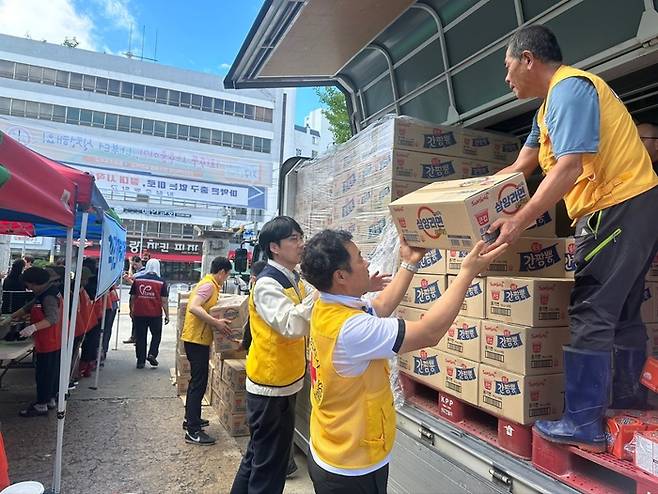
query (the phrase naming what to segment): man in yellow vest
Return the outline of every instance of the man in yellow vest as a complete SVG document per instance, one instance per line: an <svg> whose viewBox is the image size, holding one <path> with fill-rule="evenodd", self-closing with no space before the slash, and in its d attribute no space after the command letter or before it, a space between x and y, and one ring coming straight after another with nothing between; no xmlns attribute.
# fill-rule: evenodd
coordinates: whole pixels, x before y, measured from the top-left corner
<svg viewBox="0 0 658 494"><path fill-rule="evenodd" d="M568 213L576 227L575 280L570 307L571 345L564 348L565 384L565 411L560 421L537 421L535 431L549 441L576 445L591 451L605 451L606 443L602 420L608 404L611 383L614 409L646 407L646 392L638 382L646 354L646 330L640 316L645 276L658 246L658 231L654 215L658 207L658 180L629 113L612 89L598 76L563 64L561 50L553 33L544 26L521 27L510 39L505 57L506 81L518 99L540 98L542 102L533 121L532 130L516 161L502 172L519 171L529 176L539 165L545 176L536 193L519 213L492 224L491 232L499 231L499 236L493 247L502 242L513 244L535 217L564 198ZM611 363L614 355L615 371L612 378Z"/></svg>
<svg viewBox="0 0 658 494"><path fill-rule="evenodd" d="M403 240L400 250L401 266L391 282L371 303L361 298L368 290L368 264L347 231L324 230L308 241L300 266L306 279L321 292L313 309L309 342L311 385L311 403L309 472L317 494L355 493L386 494L388 466L396 432L396 417L389 377L388 360L399 354L437 345L456 317L474 277L507 248L507 244L480 256L485 244L481 241L464 260L459 275L419 321L409 322L390 316L401 300L418 268L418 263L425 253L424 249L409 248Z"/></svg>
<svg viewBox="0 0 658 494"><path fill-rule="evenodd" d="M223 257L215 257L211 263L210 273L204 276L192 291L189 297L181 339L184 343L185 352L190 365L191 376L186 396L184 429L186 442L199 445L210 445L215 443L215 439L201 430L208 425L208 421L201 419L202 400L207 386L208 377L209 349L213 341L213 331L229 331L228 321L224 319L216 319L211 316L209 311L217 302L223 284L230 275L232 268L231 262Z"/></svg>

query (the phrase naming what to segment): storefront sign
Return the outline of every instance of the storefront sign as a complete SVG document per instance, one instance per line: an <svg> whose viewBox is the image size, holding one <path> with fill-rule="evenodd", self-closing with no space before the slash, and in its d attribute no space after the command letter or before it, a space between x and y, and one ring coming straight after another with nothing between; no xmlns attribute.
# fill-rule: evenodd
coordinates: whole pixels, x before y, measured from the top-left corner
<svg viewBox="0 0 658 494"><path fill-rule="evenodd" d="M186 240L172 240L152 239L144 238L144 248L141 249L139 238L129 238L127 247L128 251L131 255L138 255L142 252L148 252L153 257L157 257L157 253L163 253L167 254L171 253L194 256L199 256L202 251L202 242L198 242Z"/></svg>

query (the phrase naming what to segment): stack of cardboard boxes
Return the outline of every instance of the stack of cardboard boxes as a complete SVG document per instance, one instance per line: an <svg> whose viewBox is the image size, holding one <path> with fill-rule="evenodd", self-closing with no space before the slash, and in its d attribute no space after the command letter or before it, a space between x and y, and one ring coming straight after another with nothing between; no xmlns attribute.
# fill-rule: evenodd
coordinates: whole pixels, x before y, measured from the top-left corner
<svg viewBox="0 0 658 494"><path fill-rule="evenodd" d="M249 434L246 413L246 394L245 385L246 375L244 358L238 359L220 359L217 363L213 381L213 388L212 392L214 396L212 405L219 417L221 423L232 436L241 436Z"/></svg>
<svg viewBox="0 0 658 494"><path fill-rule="evenodd" d="M429 386L520 424L529 424L537 419L560 417L563 406L563 375L562 346L569 343L567 306L573 282L573 239L556 238L555 234L554 211L548 211L505 253L476 278L468 289L459 315L436 347L420 350L399 356L400 370ZM397 312L398 317L408 320L419 320L455 279L466 252L450 249L451 245L472 246L495 219L510 207L519 208L529 198L521 176L499 176L430 186L431 194L423 189L391 205L391 210L399 230L411 244L449 248L430 250L423 260ZM411 221L415 219L438 217L433 226L427 221ZM416 212L423 208L429 210L427 216ZM461 217L453 227L455 215Z"/></svg>
<svg viewBox="0 0 658 494"><path fill-rule="evenodd" d="M186 396L190 378L190 366L185 351L184 345L180 338L182 333L190 292L179 292L177 306L177 335L176 348L175 371L175 378L178 396Z"/></svg>
<svg viewBox="0 0 658 494"><path fill-rule="evenodd" d="M658 254L652 264L647 274L645 283L644 300L641 311L643 322L646 324L648 336L648 355L658 356Z"/></svg>
<svg viewBox="0 0 658 494"><path fill-rule="evenodd" d="M513 160L519 149L519 139L504 135L455 127L441 126L406 117L389 116L367 128L335 151L304 165L297 173L294 215L309 237L327 227L350 231L363 253L373 250L382 235L388 214L387 206L392 201L433 182L440 182L461 178L488 175L501 169Z"/></svg>

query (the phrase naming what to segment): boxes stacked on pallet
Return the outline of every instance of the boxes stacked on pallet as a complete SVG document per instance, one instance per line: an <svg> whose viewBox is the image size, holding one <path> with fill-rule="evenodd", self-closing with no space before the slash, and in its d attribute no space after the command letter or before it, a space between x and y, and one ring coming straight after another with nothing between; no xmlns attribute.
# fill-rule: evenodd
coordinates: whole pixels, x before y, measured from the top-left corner
<svg viewBox="0 0 658 494"><path fill-rule="evenodd" d="M185 349L183 343L180 338L183 329L189 296L190 292L178 292L177 317L177 327L175 371L175 377L178 397L186 394L190 378L190 366L185 353Z"/></svg>
<svg viewBox="0 0 658 494"><path fill-rule="evenodd" d="M645 283L644 300L641 310L642 318L647 328L648 340L647 346L648 355L658 356L658 254L650 267L646 277Z"/></svg>
<svg viewBox="0 0 658 494"><path fill-rule="evenodd" d="M561 415L563 403L562 345L569 343L567 307L572 286L574 242L572 238L555 237L554 209L543 214L507 252L476 277L467 292L459 315L436 347L424 349L399 357L401 370L414 378L496 415L526 425L540 418L556 418ZM466 255L464 251L440 248L453 245L473 245L500 213L511 207L514 211L530 199L521 176L503 176L490 179L471 179L439 184L422 189L390 206L398 229L410 243L439 249L427 254L397 312L398 317L417 321L453 282ZM433 224L411 221L406 217L425 218L420 209L427 209L428 217L439 218ZM434 204L423 203L430 195L437 198ZM428 256L436 260L430 267ZM462 209L454 208L460 200ZM433 195L430 188L442 193Z"/></svg>
<svg viewBox="0 0 658 494"><path fill-rule="evenodd" d="M227 359L221 361L221 369L218 376L216 371L213 383L213 407L217 413L222 424L231 436L241 436L249 434L246 415L246 395L245 384L246 376L245 365L246 361L243 359Z"/></svg>
<svg viewBox="0 0 658 494"><path fill-rule="evenodd" d="M364 254L372 251L381 237L389 213L388 203L433 182L491 174L501 169L513 159L519 150L519 140L509 136L454 127L441 126L406 117L389 116L372 125L333 152L305 164L297 172L295 202L293 216L297 218L308 237L327 227L349 231Z"/></svg>

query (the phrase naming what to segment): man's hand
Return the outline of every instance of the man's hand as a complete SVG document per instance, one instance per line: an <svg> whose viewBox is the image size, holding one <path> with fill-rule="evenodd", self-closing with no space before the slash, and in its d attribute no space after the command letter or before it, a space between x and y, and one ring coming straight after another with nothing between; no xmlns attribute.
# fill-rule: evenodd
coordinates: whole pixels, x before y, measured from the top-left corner
<svg viewBox="0 0 658 494"><path fill-rule="evenodd" d="M33 324L26 327L19 332L19 335L24 338L26 338L32 336L37 330L36 326L37 325Z"/></svg>
<svg viewBox="0 0 658 494"><path fill-rule="evenodd" d="M169 317L167 314L164 318L164 324L167 325L170 321Z"/></svg>
<svg viewBox="0 0 658 494"><path fill-rule="evenodd" d="M392 278L390 274L380 274L378 270L370 276L370 282L368 292L378 292L384 289L390 283Z"/></svg>
<svg viewBox="0 0 658 494"><path fill-rule="evenodd" d="M486 245L484 241L479 241L464 259L460 270L470 276L475 277L480 273L486 270L490 263L496 259L500 255L508 248L508 244L505 243L485 253L484 252Z"/></svg>
<svg viewBox="0 0 658 494"><path fill-rule="evenodd" d="M399 237L400 241L400 254L401 260L410 264L417 264L423 257L428 250L424 248L413 247L409 246L401 234Z"/></svg>
<svg viewBox="0 0 658 494"><path fill-rule="evenodd" d="M518 241L526 226L528 226L521 223L518 213L509 217L497 219L489 228L488 233L492 233L499 229L500 231L496 240L483 251L486 252L490 252L504 244L511 245Z"/></svg>
<svg viewBox="0 0 658 494"><path fill-rule="evenodd" d="M214 327L226 336L232 339L232 332L230 328L230 323L232 322L228 319L216 319L214 323Z"/></svg>

